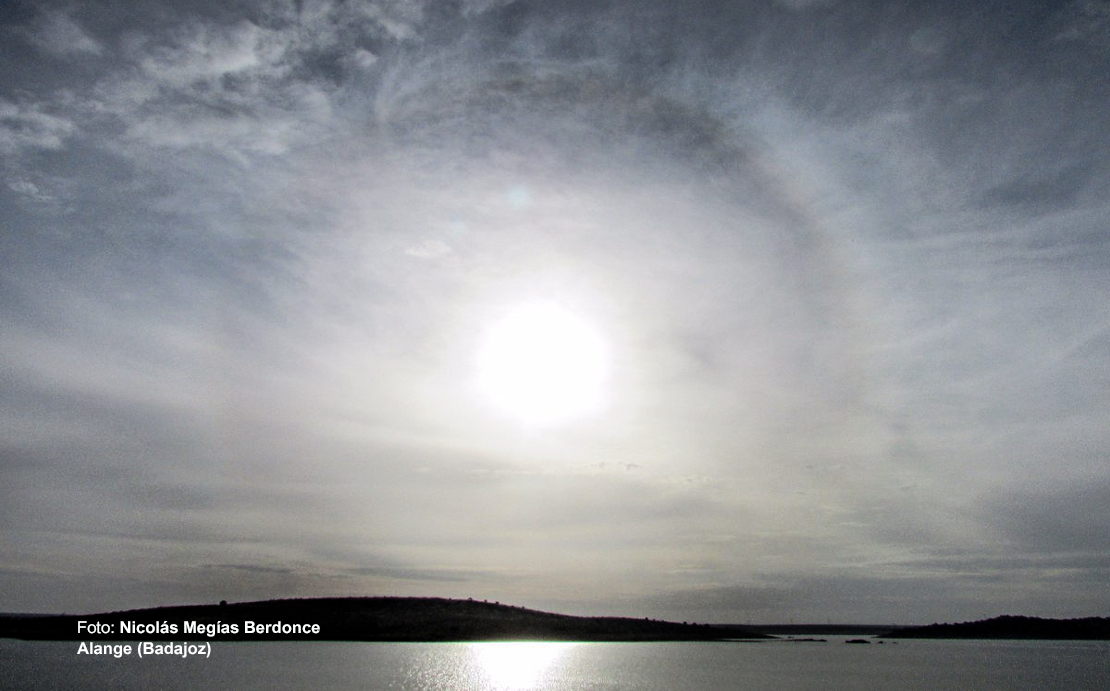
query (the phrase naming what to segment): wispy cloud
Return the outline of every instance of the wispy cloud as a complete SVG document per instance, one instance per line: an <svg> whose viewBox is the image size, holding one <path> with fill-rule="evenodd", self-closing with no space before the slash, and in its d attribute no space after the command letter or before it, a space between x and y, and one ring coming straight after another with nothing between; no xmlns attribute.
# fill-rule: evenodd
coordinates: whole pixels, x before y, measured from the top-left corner
<svg viewBox="0 0 1110 691"><path fill-rule="evenodd" d="M48 52L64 57L78 59L83 55L100 56L104 51L102 45L85 31L79 22L68 11L56 10L45 10L30 28L28 34L31 41Z"/></svg>
<svg viewBox="0 0 1110 691"><path fill-rule="evenodd" d="M64 117L49 113L47 104L31 102L16 102L6 98L0 98L0 150L7 154L14 154L29 149L57 150L62 148L66 139L77 129L74 123Z"/></svg>

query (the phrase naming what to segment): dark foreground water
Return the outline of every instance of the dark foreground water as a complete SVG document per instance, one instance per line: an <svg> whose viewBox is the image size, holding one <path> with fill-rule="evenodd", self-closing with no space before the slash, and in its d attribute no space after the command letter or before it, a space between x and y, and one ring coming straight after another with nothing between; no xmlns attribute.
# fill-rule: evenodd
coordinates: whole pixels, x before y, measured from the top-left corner
<svg viewBox="0 0 1110 691"><path fill-rule="evenodd" d="M829 637L829 643L492 643L470 644L304 643L214 643L210 658L79 656L77 642L50 643L0 640L0 687L7 689L149 688L386 689L587 689L703 690L730 689L1022 689L1110 689L1110 642L984 641L902 641L896 644L848 645L843 638Z"/></svg>

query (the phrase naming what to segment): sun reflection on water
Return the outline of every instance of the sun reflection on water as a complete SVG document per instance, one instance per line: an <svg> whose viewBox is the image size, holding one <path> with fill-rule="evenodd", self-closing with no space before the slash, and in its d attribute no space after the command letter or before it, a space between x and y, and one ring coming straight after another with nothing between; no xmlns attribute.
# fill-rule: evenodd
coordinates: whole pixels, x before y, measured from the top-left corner
<svg viewBox="0 0 1110 691"><path fill-rule="evenodd" d="M483 688L511 691L535 688L545 680L553 665L570 648L574 647L575 643L555 642L490 642L471 644L470 649L475 670Z"/></svg>

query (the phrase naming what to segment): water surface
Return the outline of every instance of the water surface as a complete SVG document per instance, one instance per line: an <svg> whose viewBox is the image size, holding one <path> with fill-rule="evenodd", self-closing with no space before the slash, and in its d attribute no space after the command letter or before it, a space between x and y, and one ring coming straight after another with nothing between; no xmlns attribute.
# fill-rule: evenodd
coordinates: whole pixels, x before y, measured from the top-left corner
<svg viewBox="0 0 1110 691"><path fill-rule="evenodd" d="M1110 642L1005 641L900 641L896 644L846 645L843 637L828 637L828 643L795 643L780 641L757 643L497 643L415 644L385 643L214 643L211 658L111 658L76 655L78 643L0 640L0 687L6 689L95 687L193 689L207 686L282 689L323 688L516 690L697 689L710 691L728 689L1004 689L1110 689Z"/></svg>

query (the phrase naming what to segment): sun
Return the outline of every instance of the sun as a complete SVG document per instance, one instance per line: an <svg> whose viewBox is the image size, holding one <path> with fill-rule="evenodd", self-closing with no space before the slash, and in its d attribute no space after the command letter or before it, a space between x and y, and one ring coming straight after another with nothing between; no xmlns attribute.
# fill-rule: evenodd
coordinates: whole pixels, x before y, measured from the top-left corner
<svg viewBox="0 0 1110 691"><path fill-rule="evenodd" d="M602 410L605 402L605 388L608 371L608 347L600 334L578 315L552 302L535 302L516 306L503 313L487 330L479 349L476 373L476 385L481 397L495 408L529 426L546 426L563 422Z"/></svg>

